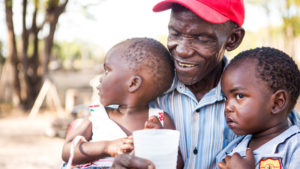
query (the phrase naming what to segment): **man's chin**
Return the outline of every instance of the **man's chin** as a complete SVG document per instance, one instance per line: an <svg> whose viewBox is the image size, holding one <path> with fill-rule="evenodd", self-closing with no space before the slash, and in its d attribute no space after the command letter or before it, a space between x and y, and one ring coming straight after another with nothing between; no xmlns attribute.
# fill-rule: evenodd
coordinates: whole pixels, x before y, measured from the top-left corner
<svg viewBox="0 0 300 169"><path fill-rule="evenodd" d="M195 79L184 76L179 76L177 75L179 81L184 84L184 85L189 86L193 85L197 83L197 79L196 81Z"/></svg>

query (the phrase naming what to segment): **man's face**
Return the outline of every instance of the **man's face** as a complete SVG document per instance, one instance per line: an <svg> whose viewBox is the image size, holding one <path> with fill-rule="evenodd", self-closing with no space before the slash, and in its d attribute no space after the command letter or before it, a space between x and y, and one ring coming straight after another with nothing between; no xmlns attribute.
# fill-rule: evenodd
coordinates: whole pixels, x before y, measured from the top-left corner
<svg viewBox="0 0 300 169"><path fill-rule="evenodd" d="M172 10L169 26L168 47L171 53L174 60L176 70L178 79L183 83L187 85L192 85L208 77L210 72L215 69L217 65L221 63L225 49L225 44L229 36L230 32L229 28L225 25L229 23L217 24L213 24L205 21L189 10L185 9L186 10Z"/></svg>

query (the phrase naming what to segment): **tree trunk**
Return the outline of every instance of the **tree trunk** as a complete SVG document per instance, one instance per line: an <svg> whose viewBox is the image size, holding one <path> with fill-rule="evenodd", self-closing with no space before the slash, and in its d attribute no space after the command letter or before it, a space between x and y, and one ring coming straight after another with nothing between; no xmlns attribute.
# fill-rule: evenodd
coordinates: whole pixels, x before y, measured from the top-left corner
<svg viewBox="0 0 300 169"><path fill-rule="evenodd" d="M68 2L68 0L64 0L66 1L57 7L55 8L54 8L50 6L49 7L47 11L47 16L50 28L48 36L45 39L44 58L42 66L43 66L43 74L47 74L48 72L48 65L50 61L52 52L53 42L54 35L59 16L63 13L65 9Z"/></svg>
<svg viewBox="0 0 300 169"><path fill-rule="evenodd" d="M30 75L28 71L29 67L28 55L29 37L29 32L26 26L27 24L26 18L27 10L27 0L23 0L23 4L22 19L22 47L21 52L22 64L21 68L22 70L20 74L20 77L22 84L21 83L22 89L22 93L21 94L23 102L23 105L25 108L26 109L30 108L34 101L35 95L31 95L31 91L33 86L30 85L30 79L31 73Z"/></svg>
<svg viewBox="0 0 300 169"><path fill-rule="evenodd" d="M28 0L23 0L22 23L22 42L20 54L21 58L18 58L16 38L15 36L13 23L12 0L5 0L6 20L8 31L9 44L8 55L8 60L11 65L12 69L12 79L11 84L13 84L13 87L18 99L18 103L25 109L31 108L38 94L42 84L43 77L48 71L48 67L49 61L51 57L51 52L53 44L54 34L59 17L63 13L68 2L68 0L65 0L64 3L58 4L59 1L53 0L48 1L48 5L46 11L46 15L45 19L41 25L37 27L37 15L39 8L39 1L34 1L35 8L33 14L32 18L31 27L26 27L28 26L26 18L27 18L27 6ZM45 39L44 57L41 64L39 57L39 40L38 36L39 32L43 27L47 22L50 26L50 30L48 35ZM33 53L29 56L28 50L29 44L33 44Z"/></svg>
<svg viewBox="0 0 300 169"><path fill-rule="evenodd" d="M17 53L17 47L15 35L14 30L13 18L12 5L12 0L5 0L5 7L6 17L6 21L8 32L8 62L10 63L12 72L12 78L11 84L13 85L14 91L14 95L16 95L19 100L18 101L18 102L22 101L20 100L21 96L21 91L20 82L18 77L19 73L18 67L19 61Z"/></svg>

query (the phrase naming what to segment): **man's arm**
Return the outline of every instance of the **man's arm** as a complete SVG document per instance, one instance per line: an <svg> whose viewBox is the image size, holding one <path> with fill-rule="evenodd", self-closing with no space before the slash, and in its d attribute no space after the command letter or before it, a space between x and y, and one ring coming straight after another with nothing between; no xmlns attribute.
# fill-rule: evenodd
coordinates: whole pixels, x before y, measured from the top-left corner
<svg viewBox="0 0 300 169"><path fill-rule="evenodd" d="M145 159L140 158L130 154L121 154L123 155L118 155L115 159L111 168L112 169L128 169L132 168L141 169L155 169L155 168L154 164L150 161Z"/></svg>

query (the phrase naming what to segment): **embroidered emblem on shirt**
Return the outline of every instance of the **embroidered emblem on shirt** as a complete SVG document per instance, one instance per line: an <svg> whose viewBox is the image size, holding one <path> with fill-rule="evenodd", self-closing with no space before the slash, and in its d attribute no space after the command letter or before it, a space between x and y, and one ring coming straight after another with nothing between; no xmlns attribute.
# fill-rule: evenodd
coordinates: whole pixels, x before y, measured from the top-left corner
<svg viewBox="0 0 300 169"><path fill-rule="evenodd" d="M162 112L157 113L160 115L158 117L160 121L163 121L164 117L164 113Z"/></svg>
<svg viewBox="0 0 300 169"><path fill-rule="evenodd" d="M281 164L279 159L268 158L264 160L261 160L259 165L259 169L281 169Z"/></svg>

